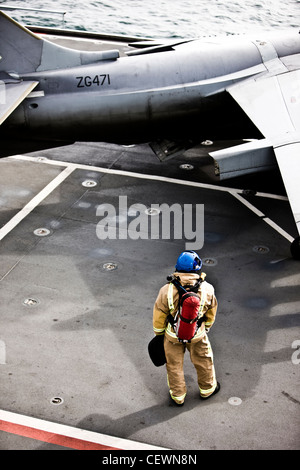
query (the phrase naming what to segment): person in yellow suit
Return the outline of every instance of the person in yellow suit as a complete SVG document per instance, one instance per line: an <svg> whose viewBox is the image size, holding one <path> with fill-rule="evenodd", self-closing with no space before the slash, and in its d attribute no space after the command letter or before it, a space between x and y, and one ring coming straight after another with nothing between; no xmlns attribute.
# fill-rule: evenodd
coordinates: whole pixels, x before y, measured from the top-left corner
<svg viewBox="0 0 300 470"><path fill-rule="evenodd" d="M207 333L214 323L217 310L217 300L214 291L214 287L205 280L205 273L201 273L202 261L195 251L184 251L177 259L175 276L180 279L180 283L186 288L190 285L200 298L201 308L199 312L196 332L193 338L188 342L179 341L174 329L173 320L179 307L179 294L177 288L171 283L165 284L159 291L153 310L153 328L155 335L164 335L164 348L166 360L167 377L170 395L173 403L179 406L183 406L187 391L183 367L185 350L188 349L191 360L197 372L198 385L201 399L207 399L219 391L220 385L216 378L212 349L208 338Z"/></svg>

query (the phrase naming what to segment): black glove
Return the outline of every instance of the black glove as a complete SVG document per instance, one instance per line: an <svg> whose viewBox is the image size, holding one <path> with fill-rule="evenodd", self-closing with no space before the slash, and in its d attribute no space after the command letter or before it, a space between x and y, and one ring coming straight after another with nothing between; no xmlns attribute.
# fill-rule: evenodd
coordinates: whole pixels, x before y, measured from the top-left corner
<svg viewBox="0 0 300 470"><path fill-rule="evenodd" d="M200 327L203 322L204 320L205 322L205 319L203 315L202 317L200 317L197 321L197 327L200 328Z"/></svg>

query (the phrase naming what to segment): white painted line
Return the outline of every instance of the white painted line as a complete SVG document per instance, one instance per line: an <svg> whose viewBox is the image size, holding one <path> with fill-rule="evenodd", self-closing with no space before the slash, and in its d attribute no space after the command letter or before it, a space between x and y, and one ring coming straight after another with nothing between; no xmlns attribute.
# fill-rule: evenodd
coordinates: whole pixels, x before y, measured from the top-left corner
<svg viewBox="0 0 300 470"><path fill-rule="evenodd" d="M295 238L290 235L273 221L270 219L253 205L245 199L239 194L235 192L230 192L230 193L249 209L253 212L259 217L276 231L282 236L288 240L291 244Z"/></svg>
<svg viewBox="0 0 300 470"><path fill-rule="evenodd" d="M74 169L78 169L96 172L130 177L164 182L195 187L217 191L233 193L243 193L244 189L219 186L212 184L202 183L154 175L126 171L94 166L64 162L57 160L40 159L37 157L31 157L24 155L15 155L7 158L42 163L54 166L61 166L65 167L70 166L74 166ZM258 192L254 196L288 201L287 196L276 195L268 193Z"/></svg>
<svg viewBox="0 0 300 470"><path fill-rule="evenodd" d="M0 410L0 420L13 424L22 426L33 429L71 438L91 443L100 444L100 445L123 450L151 450L155 449L166 450L166 449L134 441L107 435L70 426L43 420L11 412Z"/></svg>
<svg viewBox="0 0 300 470"><path fill-rule="evenodd" d="M261 217L261 218L265 216L261 211L254 206L239 194L235 193L237 192L229 191L231 195L237 198L243 204L249 209L253 212L259 217Z"/></svg>
<svg viewBox="0 0 300 470"><path fill-rule="evenodd" d="M55 189L74 171L75 167L71 166L67 166L67 167L30 201L5 225L0 229L0 241L9 233L29 214Z"/></svg>
<svg viewBox="0 0 300 470"><path fill-rule="evenodd" d="M213 190L217 191L226 192L233 191L242 192L242 190L238 189L223 187L216 186L212 184L208 184L191 181L172 178L162 176L145 174L141 173L113 169L101 167L97 167L88 165L71 163L54 160L41 160L40 163L56 166L71 166L75 169L85 170L90 171L108 174L131 177L140 179L158 181L187 186ZM36 162L40 162L37 158L20 155L16 155L8 158Z"/></svg>
<svg viewBox="0 0 300 470"><path fill-rule="evenodd" d="M181 185L206 189L228 193L235 197L259 217L263 219L267 223L282 236L291 242L295 239L285 231L253 205L240 195L244 190L235 188L216 186L217 185L196 182L160 176L112 169L72 163L64 162L56 160L51 160L43 159L40 163L56 166L63 166L73 170L78 169L108 174L124 176L142 179L158 181ZM288 201L288 197L259 192L256 196ZM26 161L39 162L38 158L21 155L16 155L8 158Z"/></svg>
<svg viewBox="0 0 300 470"><path fill-rule="evenodd" d="M285 201L289 201L288 197L286 196L281 195L277 195L269 193L257 192L256 194L255 192L255 197L263 197L272 199Z"/></svg>
<svg viewBox="0 0 300 470"><path fill-rule="evenodd" d="M263 220L270 226L275 230L282 236L288 240L291 244L294 241L294 237L293 237L290 235L273 221L267 217L266 216Z"/></svg>

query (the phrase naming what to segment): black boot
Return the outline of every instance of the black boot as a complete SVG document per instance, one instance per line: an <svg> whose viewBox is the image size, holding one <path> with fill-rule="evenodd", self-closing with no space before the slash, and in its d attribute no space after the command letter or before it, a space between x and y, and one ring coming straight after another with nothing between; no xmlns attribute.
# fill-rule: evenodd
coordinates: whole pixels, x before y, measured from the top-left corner
<svg viewBox="0 0 300 470"><path fill-rule="evenodd" d="M220 389L220 384L221 383L217 382L217 385L213 393L210 395L206 397L204 397L200 396L201 400L205 400L211 397L217 393L218 393L218 392Z"/></svg>

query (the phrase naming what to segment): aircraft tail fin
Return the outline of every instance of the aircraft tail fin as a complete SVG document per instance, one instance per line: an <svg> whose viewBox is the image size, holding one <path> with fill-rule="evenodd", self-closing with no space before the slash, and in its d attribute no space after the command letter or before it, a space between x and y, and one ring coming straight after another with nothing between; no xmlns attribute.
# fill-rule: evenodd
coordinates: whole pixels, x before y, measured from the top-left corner
<svg viewBox="0 0 300 470"><path fill-rule="evenodd" d="M116 60L119 56L119 50L86 52L79 51L63 47L52 43L44 39L33 33L5 14L0 11L0 72L23 74L39 71L53 70L61 68L69 68L105 60Z"/></svg>
<svg viewBox="0 0 300 470"><path fill-rule="evenodd" d="M5 14L0 11L0 72L9 72L26 73L34 71L39 67L42 51L42 40L37 36L25 28Z"/></svg>

